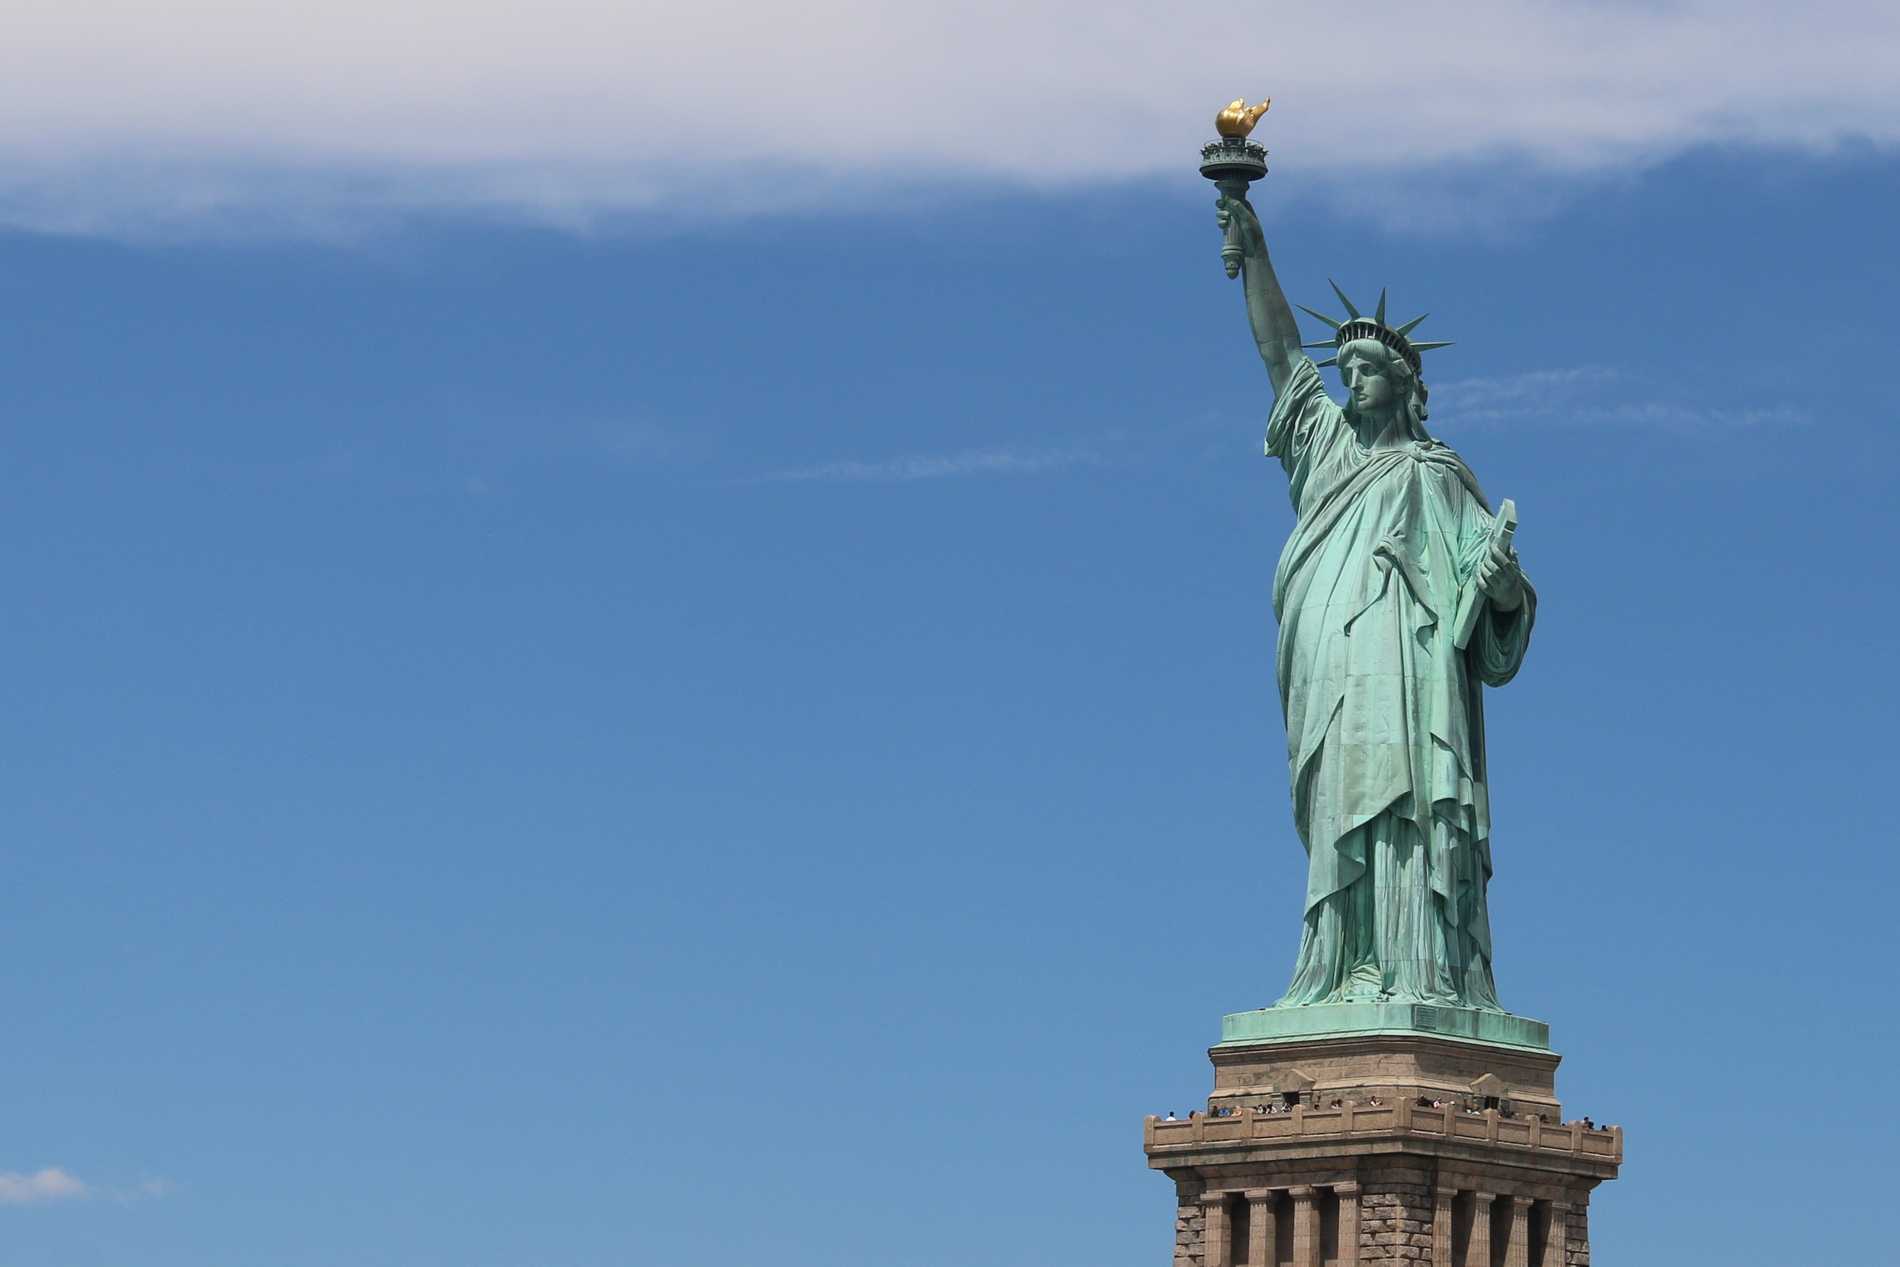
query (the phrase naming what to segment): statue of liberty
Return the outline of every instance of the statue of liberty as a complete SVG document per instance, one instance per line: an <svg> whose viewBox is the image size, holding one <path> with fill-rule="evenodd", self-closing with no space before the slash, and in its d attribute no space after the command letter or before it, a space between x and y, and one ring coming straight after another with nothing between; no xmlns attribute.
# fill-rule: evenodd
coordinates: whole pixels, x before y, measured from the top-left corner
<svg viewBox="0 0 1900 1267"><path fill-rule="evenodd" d="M1224 185L1217 216L1239 261L1252 331L1276 394L1264 448L1288 475L1296 523L1279 561L1273 594L1278 630L1276 673L1285 719L1294 820L1309 859L1302 937L1291 986L1275 1006L1411 1000L1498 1011L1485 890L1492 871L1481 685L1507 684L1518 671L1530 639L1537 601L1509 544L1515 514L1508 502L1494 516L1472 471L1453 450L1429 435L1420 353L1445 344L1411 340L1419 319L1389 326L1383 292L1372 316L1363 315L1335 284L1344 318L1306 310L1332 327L1325 343L1304 345L1274 273L1258 219L1239 186ZM1348 395L1343 407L1330 400L1303 346L1329 348Z"/></svg>

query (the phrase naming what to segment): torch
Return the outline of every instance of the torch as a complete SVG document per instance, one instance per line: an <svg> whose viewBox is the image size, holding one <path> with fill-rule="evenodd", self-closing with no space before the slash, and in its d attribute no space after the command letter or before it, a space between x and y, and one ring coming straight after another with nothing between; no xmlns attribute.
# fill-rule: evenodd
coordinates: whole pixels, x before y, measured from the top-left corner
<svg viewBox="0 0 1900 1267"><path fill-rule="evenodd" d="M1231 199L1244 200L1251 183L1267 173L1267 149L1247 139L1254 126L1270 107L1271 98L1249 108L1243 99L1236 99L1217 114L1216 127L1220 138L1201 147L1200 173L1214 183L1219 192ZM1230 279L1238 276L1243 255L1239 218L1229 218L1221 254L1226 274Z"/></svg>

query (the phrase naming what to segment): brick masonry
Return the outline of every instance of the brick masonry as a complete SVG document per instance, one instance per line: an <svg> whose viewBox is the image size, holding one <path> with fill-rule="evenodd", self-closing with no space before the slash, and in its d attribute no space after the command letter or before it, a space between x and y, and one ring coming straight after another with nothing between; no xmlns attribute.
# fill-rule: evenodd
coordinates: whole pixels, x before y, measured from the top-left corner
<svg viewBox="0 0 1900 1267"><path fill-rule="evenodd" d="M1420 1183L1391 1182L1389 1186L1367 1187L1362 1197L1360 1246L1360 1263L1429 1262L1432 1233L1433 1203L1431 1189L1420 1174Z"/></svg>
<svg viewBox="0 0 1900 1267"><path fill-rule="evenodd" d="M1587 1228L1587 1208L1581 1201L1572 1206L1569 1216L1567 1241L1564 1267L1588 1267L1591 1259Z"/></svg>
<svg viewBox="0 0 1900 1267"><path fill-rule="evenodd" d="M1197 1193L1191 1196L1183 1193L1178 1196L1175 1245L1173 1267L1205 1267L1203 1248L1205 1213Z"/></svg>

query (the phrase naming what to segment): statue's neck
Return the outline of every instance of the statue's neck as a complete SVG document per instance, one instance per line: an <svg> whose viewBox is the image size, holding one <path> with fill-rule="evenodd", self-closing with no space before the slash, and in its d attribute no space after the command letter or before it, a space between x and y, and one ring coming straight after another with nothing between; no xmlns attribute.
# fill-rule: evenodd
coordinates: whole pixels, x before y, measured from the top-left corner
<svg viewBox="0 0 1900 1267"><path fill-rule="evenodd" d="M1363 448L1373 451L1403 447L1411 441L1411 437L1402 422L1398 411L1394 410L1386 414L1369 416L1361 414L1352 415L1350 421L1358 441Z"/></svg>

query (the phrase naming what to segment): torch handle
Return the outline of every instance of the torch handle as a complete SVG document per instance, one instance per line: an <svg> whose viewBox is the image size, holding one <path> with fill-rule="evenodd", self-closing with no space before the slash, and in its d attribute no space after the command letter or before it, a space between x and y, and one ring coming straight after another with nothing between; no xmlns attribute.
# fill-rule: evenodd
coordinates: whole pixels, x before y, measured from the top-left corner
<svg viewBox="0 0 1900 1267"><path fill-rule="evenodd" d="M1244 255L1242 228L1238 217L1230 216L1225 230L1221 256L1225 272L1230 279L1238 277ZM1231 200L1240 201L1245 200L1250 185L1249 181L1234 177L1226 177L1215 182L1217 190Z"/></svg>

